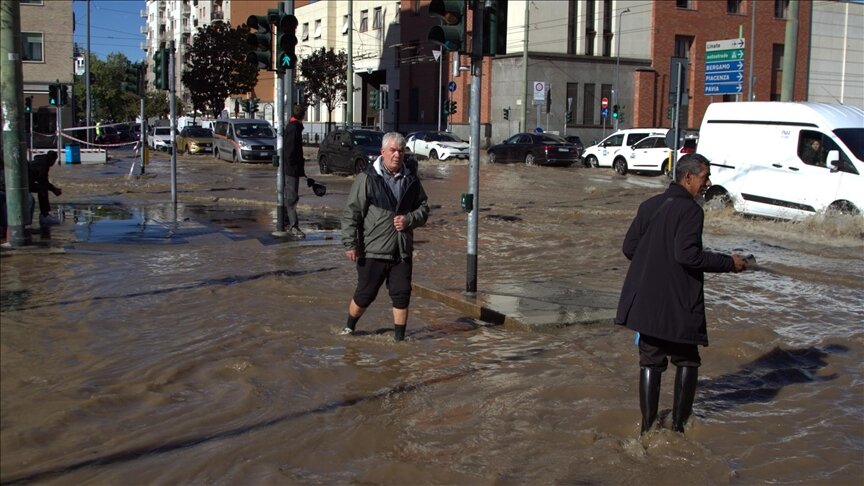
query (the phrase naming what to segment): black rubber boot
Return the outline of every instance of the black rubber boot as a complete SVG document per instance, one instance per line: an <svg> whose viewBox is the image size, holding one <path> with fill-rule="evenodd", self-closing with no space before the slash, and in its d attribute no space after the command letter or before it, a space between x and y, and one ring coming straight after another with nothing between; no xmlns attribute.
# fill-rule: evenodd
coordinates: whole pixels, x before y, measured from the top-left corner
<svg viewBox="0 0 864 486"><path fill-rule="evenodd" d="M672 430L676 432L684 432L684 427L691 414L697 384L698 374L698 367L693 367L683 366L677 368L675 380L674 399L672 412L673 418Z"/></svg>
<svg viewBox="0 0 864 486"><path fill-rule="evenodd" d="M656 368L646 367L642 367L640 371L639 389L640 403L640 407L642 415L641 435L650 430L657 418L662 371Z"/></svg>
<svg viewBox="0 0 864 486"><path fill-rule="evenodd" d="M405 337L405 333L407 326L408 325L396 325L394 324L395 337L395 341L403 341Z"/></svg>

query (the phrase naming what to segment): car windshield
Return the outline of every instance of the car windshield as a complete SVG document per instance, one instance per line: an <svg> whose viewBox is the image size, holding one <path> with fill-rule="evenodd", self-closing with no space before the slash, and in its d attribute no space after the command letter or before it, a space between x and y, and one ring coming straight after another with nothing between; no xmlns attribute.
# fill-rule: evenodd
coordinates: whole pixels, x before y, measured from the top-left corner
<svg viewBox="0 0 864 486"><path fill-rule="evenodd" d="M190 137L212 137L212 130L203 128L198 127L194 128L187 128L185 136Z"/></svg>
<svg viewBox="0 0 864 486"><path fill-rule="evenodd" d="M354 145L363 146L381 147L383 136L384 135L379 133L373 132L354 132L352 135Z"/></svg>
<svg viewBox="0 0 864 486"><path fill-rule="evenodd" d="M170 135L170 127L166 127L162 128L155 128L154 133L154 135Z"/></svg>
<svg viewBox="0 0 864 486"><path fill-rule="evenodd" d="M464 141L457 136L449 133L434 133L436 134L431 134L428 140L430 141L453 142L460 142L464 143Z"/></svg>
<svg viewBox="0 0 864 486"><path fill-rule="evenodd" d="M538 135L540 138L542 143L570 143L561 137L557 135L544 133Z"/></svg>
<svg viewBox="0 0 864 486"><path fill-rule="evenodd" d="M237 136L243 138L276 138L270 125L265 123L260 124L238 124L235 129Z"/></svg>
<svg viewBox="0 0 864 486"><path fill-rule="evenodd" d="M864 128L844 128L834 130L834 132L852 152L855 157L860 160L864 160Z"/></svg>

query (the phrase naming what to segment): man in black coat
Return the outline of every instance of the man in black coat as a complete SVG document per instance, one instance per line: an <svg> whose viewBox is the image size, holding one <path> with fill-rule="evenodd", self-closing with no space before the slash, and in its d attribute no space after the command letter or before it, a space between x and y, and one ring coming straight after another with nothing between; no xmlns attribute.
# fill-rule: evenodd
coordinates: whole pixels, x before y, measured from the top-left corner
<svg viewBox="0 0 864 486"><path fill-rule="evenodd" d="M51 209L49 197L49 191L58 196L62 195L62 190L52 184L49 180L49 171L59 157L57 151L51 150L44 154L37 155L33 157L33 161L29 163L29 191L37 194L40 212L40 226L46 226L55 224L59 224L59 220L50 214Z"/></svg>
<svg viewBox="0 0 864 486"><path fill-rule="evenodd" d="M673 404L673 431L682 432L691 412L701 358L698 351L698 345L708 346L703 287L704 281L703 272L740 272L747 268L747 260L740 255L726 255L703 250L702 239L704 212L694 199L710 186L710 163L704 156L694 153L683 156L676 165L675 180L664 193L650 198L641 204L624 240L623 253L631 262L622 290L617 311L616 322L638 332L640 363L639 393L642 416L641 434L647 432L657 418L661 376L670 359L677 368Z"/></svg>
<svg viewBox="0 0 864 486"><path fill-rule="evenodd" d="M296 209L296 205L299 200L299 181L301 177L306 177L305 170L305 161L303 153L302 135L303 127L302 121L305 115L305 106L295 104L292 108L292 115L284 130L283 146L287 155L282 167L283 171L285 188L284 197L284 202L286 210L286 224L289 234L297 238L305 238L305 234L299 229L299 220Z"/></svg>

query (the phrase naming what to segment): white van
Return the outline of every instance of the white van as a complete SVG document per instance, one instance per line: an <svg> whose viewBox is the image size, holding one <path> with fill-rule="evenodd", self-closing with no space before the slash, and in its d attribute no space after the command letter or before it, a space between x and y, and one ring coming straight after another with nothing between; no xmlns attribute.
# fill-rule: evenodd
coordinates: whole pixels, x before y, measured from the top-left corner
<svg viewBox="0 0 864 486"><path fill-rule="evenodd" d="M629 147L643 139L649 136L656 135L665 136L669 128L633 128L619 130L604 139L600 142L585 149L582 155L585 165L591 167L613 167L613 162L620 151L624 147Z"/></svg>
<svg viewBox="0 0 864 486"><path fill-rule="evenodd" d="M711 181L713 185L705 195L708 200L716 198L732 204L738 212L787 219L800 219L827 209L858 213L864 205L864 110L848 105L801 102L722 102L710 104L703 119L697 151L711 161Z"/></svg>
<svg viewBox="0 0 864 486"><path fill-rule="evenodd" d="M269 121L261 119L218 119L213 124L213 141L214 145L213 154L216 159L224 159L235 162L271 162L276 152L277 143L275 131Z"/></svg>

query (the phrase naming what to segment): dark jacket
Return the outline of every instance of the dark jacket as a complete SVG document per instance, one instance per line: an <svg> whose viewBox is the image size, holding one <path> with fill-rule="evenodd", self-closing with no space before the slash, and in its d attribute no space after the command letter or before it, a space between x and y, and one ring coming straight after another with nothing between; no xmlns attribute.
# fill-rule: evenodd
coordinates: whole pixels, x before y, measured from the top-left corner
<svg viewBox="0 0 864 486"><path fill-rule="evenodd" d="M349 193L347 205L342 220L342 241L345 249L357 249L362 257L383 259L410 258L413 252L413 229L425 225L430 211L427 202L427 196L418 177L409 164L404 164L405 190L398 201L379 172L382 162L380 156L376 162L367 166L365 170L357 175ZM407 229L401 232L397 231L392 221L397 214L405 215L407 222Z"/></svg>
<svg viewBox="0 0 864 486"><path fill-rule="evenodd" d="M283 143L287 157L283 165L283 172L285 176L298 177L306 177L305 170L305 162L303 152L302 135L303 127L302 122L292 117L284 130Z"/></svg>
<svg viewBox="0 0 864 486"><path fill-rule="evenodd" d="M703 250L702 239L704 216L703 210L683 187L673 181L664 193L650 198L641 204L624 240L623 253L631 262L621 293L615 321L643 334L673 342L708 345L703 288L703 272L728 272L733 270L734 262L730 256Z"/></svg>

